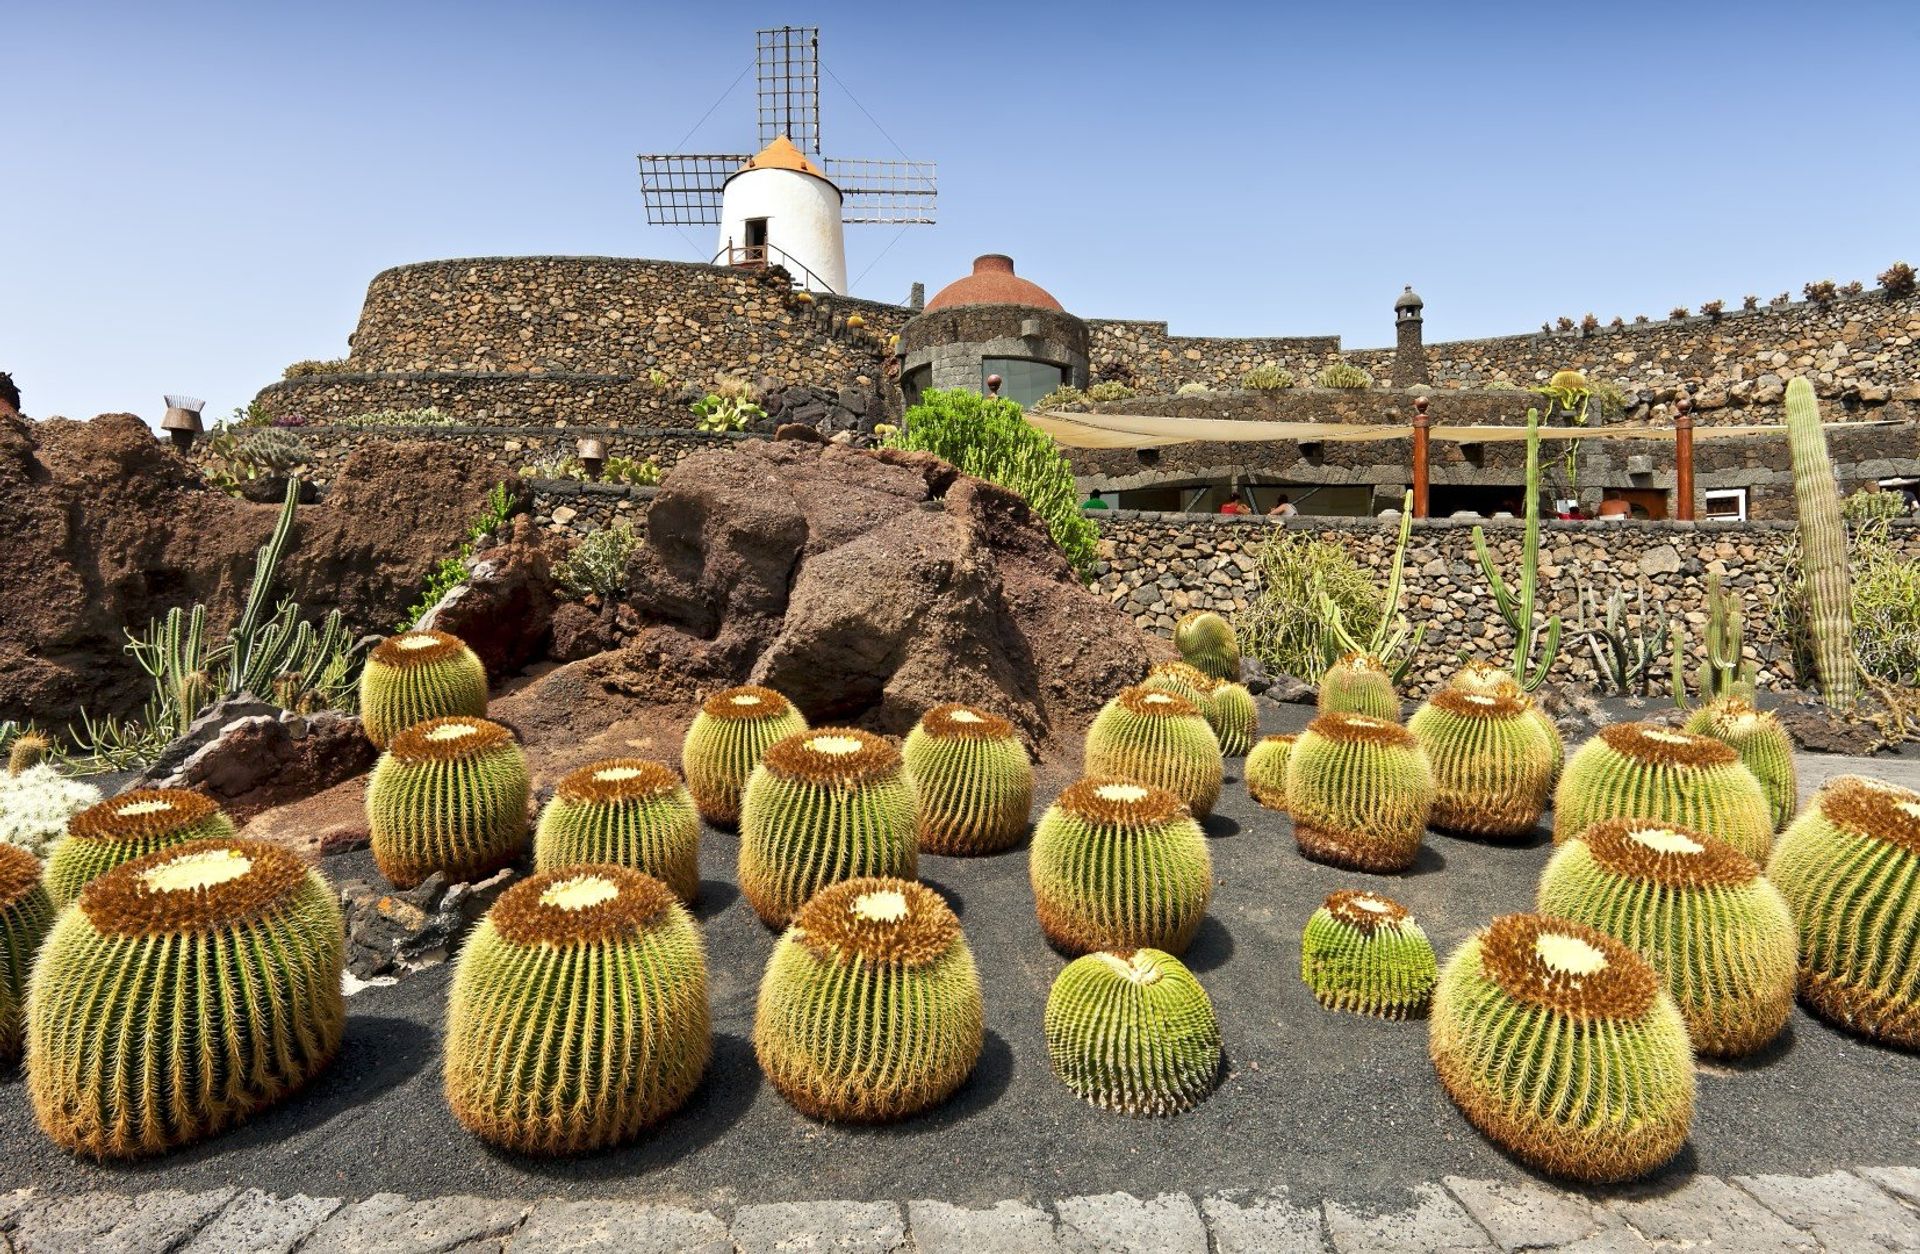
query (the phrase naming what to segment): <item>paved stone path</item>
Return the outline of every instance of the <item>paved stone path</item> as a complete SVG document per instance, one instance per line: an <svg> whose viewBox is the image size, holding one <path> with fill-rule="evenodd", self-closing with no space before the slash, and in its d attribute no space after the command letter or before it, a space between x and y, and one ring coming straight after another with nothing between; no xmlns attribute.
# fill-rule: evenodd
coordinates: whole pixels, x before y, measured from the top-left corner
<svg viewBox="0 0 1920 1254"><path fill-rule="evenodd" d="M386 1193L356 1202L228 1188L205 1192L93 1193L45 1199L28 1190L0 1196L0 1248L11 1254L580 1254L798 1254L833 1251L851 1254L1259 1254L1466 1254L1470 1252L1561 1251L1598 1254L1677 1250L1755 1254L1799 1252L1920 1251L1920 1168L1886 1166L1816 1176L1696 1176L1676 1187L1570 1192L1539 1185L1452 1177L1414 1189L1412 1207L1387 1214L1358 1213L1338 1203L1294 1203L1286 1194L1134 1197L1123 1193L1062 1199L1049 1207L1011 1201L976 1210L937 1202L815 1202L740 1206L729 1217L703 1210L619 1201L514 1201L467 1196L414 1200Z"/></svg>

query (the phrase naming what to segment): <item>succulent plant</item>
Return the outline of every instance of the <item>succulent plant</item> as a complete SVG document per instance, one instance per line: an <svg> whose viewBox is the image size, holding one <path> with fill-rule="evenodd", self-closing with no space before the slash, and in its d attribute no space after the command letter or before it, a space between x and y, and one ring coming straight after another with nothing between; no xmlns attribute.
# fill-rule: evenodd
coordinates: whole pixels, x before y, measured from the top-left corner
<svg viewBox="0 0 1920 1254"><path fill-rule="evenodd" d="M330 886L292 852L268 843L221 837L168 847L127 862L90 883L53 924L34 969L27 1003L28 1090L40 1127L62 1147L99 1159L156 1154L223 1131L300 1089L330 1061L342 1040L346 1017L341 985L345 944L343 920Z"/></svg>
<svg viewBox="0 0 1920 1254"><path fill-rule="evenodd" d="M628 867L601 864L542 871L504 892L461 950L448 1002L444 1077L447 1097L455 1116L470 1132L496 1145L528 1154L576 1154L624 1143L679 1109L698 1085L711 1055L707 970L702 939L692 918L668 884Z"/></svg>
<svg viewBox="0 0 1920 1254"><path fill-rule="evenodd" d="M1573 755L1557 788L1554 806L1554 841L1560 844L1604 819L1642 818L1685 827L1724 840L1755 862L1765 861L1773 836L1771 812L1761 786L1733 749L1719 741L1637 721L1603 728Z"/></svg>
<svg viewBox="0 0 1920 1254"><path fill-rule="evenodd" d="M515 860L527 844L529 777L525 755L506 727L480 718L456 716L428 720L398 733L377 762L367 787L366 806L373 855L382 875L401 888L413 887L437 871L453 881L476 880Z"/></svg>
<svg viewBox="0 0 1920 1254"><path fill-rule="evenodd" d="M1043 1024L1053 1071L1068 1088L1093 1105L1128 1115L1170 1115L1189 1109L1209 1095L1218 1081L1223 1056L1220 1030L1211 1002L1199 981L1179 959L1155 948L1091 953L1075 959L1057 976L1047 999Z"/></svg>
<svg viewBox="0 0 1920 1254"><path fill-rule="evenodd" d="M484 718L488 709L488 686L485 668L476 654L459 638L437 630L412 630L382 640L368 656L361 676L359 700L363 729L371 743L384 750L399 733L427 719L458 716Z"/></svg>
<svg viewBox="0 0 1920 1254"><path fill-rule="evenodd" d="M1298 735L1267 735L1254 745L1247 757L1244 773L1250 796L1261 806L1283 812L1287 809L1286 776L1290 754Z"/></svg>
<svg viewBox="0 0 1920 1254"><path fill-rule="evenodd" d="M1694 1071L1685 1023L1649 962L1620 942L1582 924L1538 915L1505 915L1465 941L1442 969L1430 1012L1429 1049L1443 1086L1469 1121L1504 1150L1545 1173L1587 1182L1618 1182L1644 1175L1670 1160L1685 1143L1693 1111Z"/></svg>
<svg viewBox="0 0 1920 1254"><path fill-rule="evenodd" d="M1798 785L1791 738L1774 714L1756 710L1749 702L1737 697L1726 697L1696 709L1683 728L1687 733L1710 737L1733 748L1742 762L1760 783L1767 799L1775 832L1782 831L1792 820L1798 807Z"/></svg>
<svg viewBox="0 0 1920 1254"><path fill-rule="evenodd" d="M1219 744L1200 707L1173 693L1141 686L1124 689L1105 705L1090 724L1085 743L1084 770L1088 776L1116 776L1174 793L1199 819L1209 814L1217 801L1223 778L1223 764Z"/></svg>
<svg viewBox="0 0 1920 1254"><path fill-rule="evenodd" d="M40 861L22 848L0 844L0 1068L9 1067L18 1059L22 1048L28 979L36 953L54 919L54 906L43 884Z"/></svg>
<svg viewBox="0 0 1920 1254"><path fill-rule="evenodd" d="M1030 879L1043 932L1058 946L1073 952L1154 948L1183 954L1204 918L1212 888L1210 852L1198 823L1176 795L1126 778L1093 776L1080 780L1061 793L1036 826L1029 856Z"/></svg>
<svg viewBox="0 0 1920 1254"><path fill-rule="evenodd" d="M964 1082L978 1060L984 1041L984 1011L980 977L956 916L936 892L918 883L889 878L859 878L831 885L807 902L775 946L760 988L754 1030L755 1051L768 1080L796 1109L818 1119L869 1122L902 1118L941 1103Z"/></svg>
<svg viewBox="0 0 1920 1254"><path fill-rule="evenodd" d="M1217 686L1203 712L1218 741L1223 755L1240 758L1249 752L1258 730L1258 711L1250 691L1240 683L1222 682Z"/></svg>
<svg viewBox="0 0 1920 1254"><path fill-rule="evenodd" d="M741 802L748 780L767 748L776 742L808 728L804 718L783 695L764 687L749 685L722 690L707 699L691 723L683 744L682 770L702 818L721 827L739 823Z"/></svg>
<svg viewBox="0 0 1920 1254"><path fill-rule="evenodd" d="M1641 953L1655 968L1685 1019L1696 1051L1717 1056L1738 1056L1756 1051L1777 1036L1790 1015L1796 979L1796 930L1788 905L1755 864L1723 841L1680 827L1642 818L1598 822L1560 847L1545 867L1538 890L1538 911L1591 926Z"/></svg>
<svg viewBox="0 0 1920 1254"><path fill-rule="evenodd" d="M1401 718L1400 699L1389 670L1379 659L1364 653L1348 653L1323 672L1318 685L1317 706L1320 713L1352 713L1393 722Z"/></svg>
<svg viewBox="0 0 1920 1254"><path fill-rule="evenodd" d="M1788 903L1799 926L1800 997L1820 1016L1858 1034L1909 1049L1920 1049L1920 886L1920 793L1875 780L1845 775L1824 785L1779 840L1766 872Z"/></svg>
<svg viewBox="0 0 1920 1254"><path fill-rule="evenodd" d="M235 830L232 820L205 794L180 789L136 790L101 801L71 816L66 835L51 847L44 872L46 887L57 910L71 903L86 884L117 866L161 849L195 840L230 837Z"/></svg>
<svg viewBox="0 0 1920 1254"><path fill-rule="evenodd" d="M1456 690L1483 695L1506 696L1524 701L1528 716L1540 725L1551 744L1553 782L1557 784L1565 764L1566 752L1563 738L1556 723L1530 694L1524 691L1510 671L1480 659L1472 659L1465 663L1449 682L1448 687Z"/></svg>
<svg viewBox="0 0 1920 1254"><path fill-rule="evenodd" d="M1186 661L1214 678L1237 682L1241 677L1241 655L1233 628L1221 615L1210 611L1194 611L1186 614L1177 622L1174 632L1174 645Z"/></svg>
<svg viewBox="0 0 1920 1254"><path fill-rule="evenodd" d="M1186 699L1204 710L1209 698L1221 681L1183 659L1155 662L1150 666L1146 677L1139 686L1172 692Z"/></svg>
<svg viewBox="0 0 1920 1254"><path fill-rule="evenodd" d="M1485 694L1441 688L1413 714L1407 725L1431 764L1436 790L1430 823L1440 829L1498 839L1520 838L1531 832L1543 814L1554 787L1553 742L1530 713L1524 696Z"/></svg>
<svg viewBox="0 0 1920 1254"><path fill-rule="evenodd" d="M591 763L564 776L538 820L534 838L534 869L543 872L581 864L609 864L639 871L665 882L684 904L696 901L700 883L698 857L701 826L692 798L678 775L664 763L636 758L612 758Z"/></svg>
<svg viewBox="0 0 1920 1254"><path fill-rule="evenodd" d="M764 923L784 927L818 891L839 881L872 876L916 877L918 866L915 797L899 751L887 740L854 728L824 728L793 734L769 747L747 783L740 816L739 875L741 890Z"/></svg>
<svg viewBox="0 0 1920 1254"><path fill-rule="evenodd" d="M53 749L52 740L43 733L29 729L16 735L9 745L7 775L16 777L47 760Z"/></svg>
<svg viewBox="0 0 1920 1254"><path fill-rule="evenodd" d="M1296 740L1289 755L1285 791L1297 843L1308 857L1346 868L1377 872L1403 871L1416 860L1436 795L1433 771L1413 734L1395 722L1358 714L1320 714Z"/></svg>
<svg viewBox="0 0 1920 1254"><path fill-rule="evenodd" d="M901 754L915 794L919 846L923 851L943 855L974 855L1000 852L1017 844L1026 830L1032 803L1033 769L1024 745L1008 721L974 707L949 703L929 709L907 736Z"/></svg>
<svg viewBox="0 0 1920 1254"><path fill-rule="evenodd" d="M1437 959L1424 931L1403 904L1376 893L1342 889L1329 895L1309 919L1302 937L1302 978L1323 1007L1397 1020L1425 1013L1437 976Z"/></svg>
<svg viewBox="0 0 1920 1254"><path fill-rule="evenodd" d="M101 800L100 790L89 783L66 777L52 763L41 763L12 776L0 772L0 843L20 847L39 858L44 857L52 844L63 838L72 816Z"/></svg>

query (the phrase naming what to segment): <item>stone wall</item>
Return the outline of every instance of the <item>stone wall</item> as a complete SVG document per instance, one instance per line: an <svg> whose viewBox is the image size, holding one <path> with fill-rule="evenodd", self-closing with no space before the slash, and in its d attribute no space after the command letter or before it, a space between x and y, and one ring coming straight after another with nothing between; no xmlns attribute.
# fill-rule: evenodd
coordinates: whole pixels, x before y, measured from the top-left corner
<svg viewBox="0 0 1920 1254"><path fill-rule="evenodd" d="M574 540L619 521L627 522L636 532L643 531L646 512L658 489L648 486L596 484L559 480L531 480L532 512L537 525L556 536Z"/></svg>
<svg viewBox="0 0 1920 1254"><path fill-rule="evenodd" d="M303 376L267 386L256 395L255 404L267 417L347 418L370 412L431 407L475 425L567 427L580 424L612 427L683 425L692 421L687 405L679 400L676 387L656 388L646 376L574 373L514 374L490 372L354 373Z"/></svg>
<svg viewBox="0 0 1920 1254"><path fill-rule="evenodd" d="M1277 337L1203 337L1171 335L1165 321L1091 319L1087 321L1091 369L1095 378L1120 378L1144 394L1171 395L1183 384L1197 383L1216 388L1236 387L1241 376L1253 367L1270 363L1290 369L1303 382L1341 352L1339 336ZM1388 375L1377 372L1376 377L1384 382Z"/></svg>
<svg viewBox="0 0 1920 1254"><path fill-rule="evenodd" d="M1780 593L1780 573L1794 542L1793 524L1546 523L1541 542L1541 610L1579 619L1582 587L1601 602L1617 587L1645 586L1648 597L1686 621L1696 665L1708 574L1718 573L1747 600L1745 641L1763 686L1790 687L1782 644L1767 622L1766 606ZM1397 537L1397 524L1388 521L1313 519L1286 524L1264 519L1110 512L1091 514L1102 532L1094 585L1101 594L1127 607L1142 627L1168 636L1178 616L1194 608L1232 614L1252 606L1260 588L1258 552L1279 533L1325 537L1342 544L1383 583ZM1470 524L1438 520L1416 524L1406 558L1403 595L1410 619L1430 624L1410 687L1423 693L1467 658L1510 659L1513 634L1499 618L1473 552ZM1522 523L1486 523L1489 545L1507 577L1514 577L1523 541ZM1589 685L1595 676L1594 660L1586 644L1571 639L1562 650L1553 677ZM1892 532L1903 553L1920 558L1920 524L1895 523ZM1657 669L1659 691L1664 691L1665 663Z"/></svg>

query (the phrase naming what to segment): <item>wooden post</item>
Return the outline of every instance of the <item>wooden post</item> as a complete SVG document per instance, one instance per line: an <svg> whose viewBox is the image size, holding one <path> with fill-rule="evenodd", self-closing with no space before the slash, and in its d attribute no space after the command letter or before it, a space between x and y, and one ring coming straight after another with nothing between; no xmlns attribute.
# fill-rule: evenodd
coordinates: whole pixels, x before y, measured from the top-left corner
<svg viewBox="0 0 1920 1254"><path fill-rule="evenodd" d="M1415 413L1413 421L1412 466L1412 490L1413 494L1412 517L1425 520L1429 514L1429 487L1430 419L1427 412L1429 401L1425 395L1415 399Z"/></svg>
<svg viewBox="0 0 1920 1254"><path fill-rule="evenodd" d="M1675 478L1676 518L1681 521L1693 521L1695 516L1694 495L1694 465L1693 432L1694 422L1689 399L1683 396L1676 401L1675 426Z"/></svg>

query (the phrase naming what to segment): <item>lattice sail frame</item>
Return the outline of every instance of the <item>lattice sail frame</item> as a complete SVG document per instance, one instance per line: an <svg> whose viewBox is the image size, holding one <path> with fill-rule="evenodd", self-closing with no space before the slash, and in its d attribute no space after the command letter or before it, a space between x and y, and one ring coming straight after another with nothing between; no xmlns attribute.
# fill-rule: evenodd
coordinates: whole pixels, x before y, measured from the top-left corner
<svg viewBox="0 0 1920 1254"><path fill-rule="evenodd" d="M803 152L820 154L819 27L786 27L756 30L756 63L758 134L761 149L784 135Z"/></svg>

